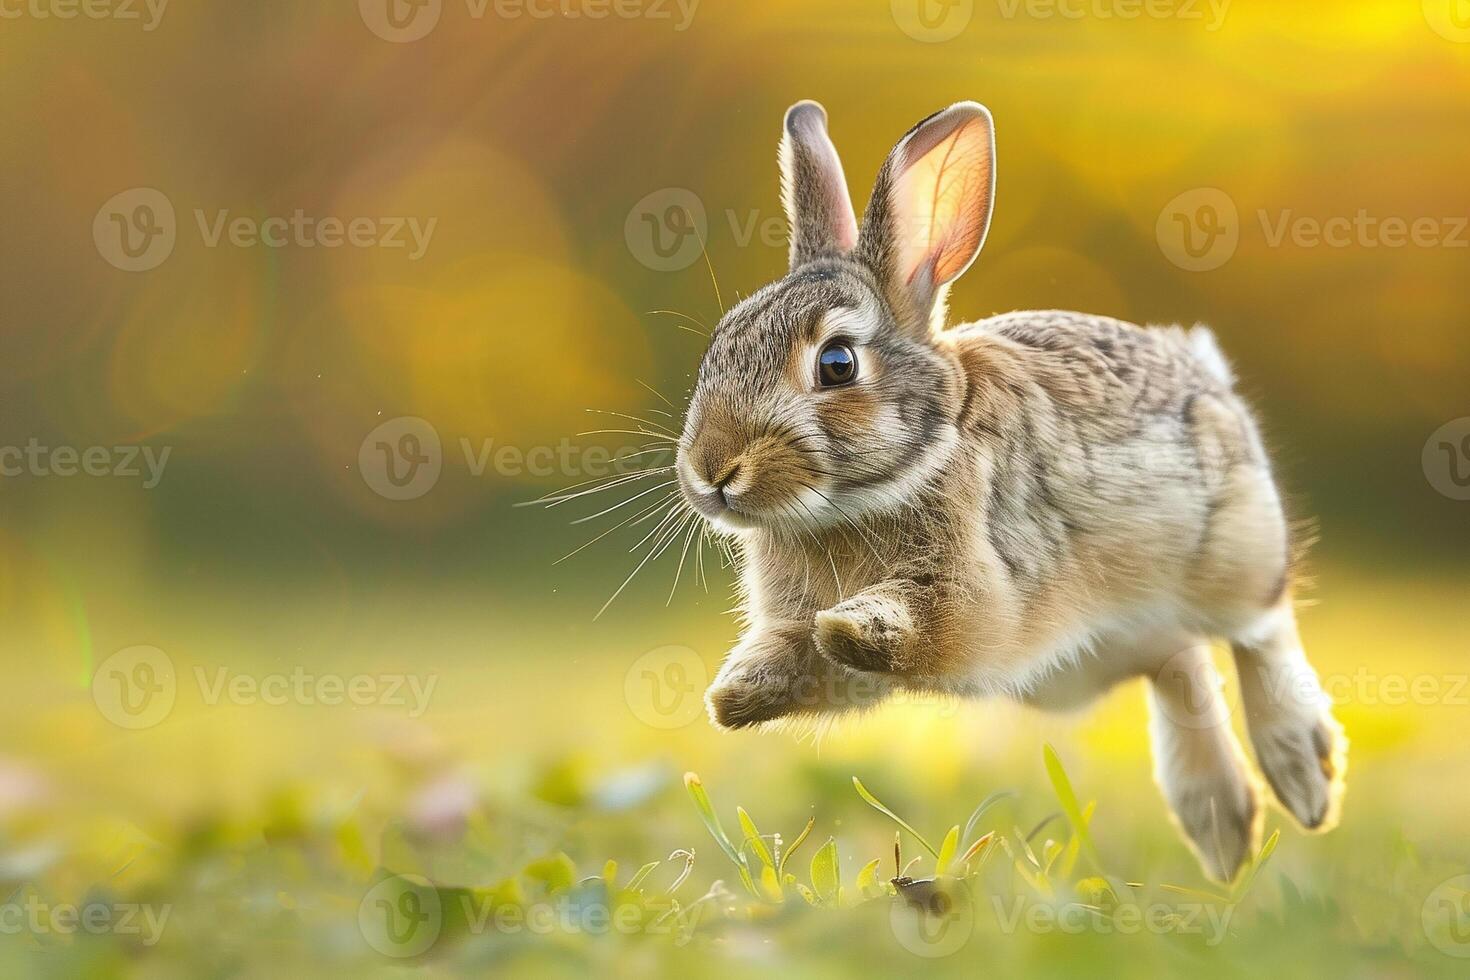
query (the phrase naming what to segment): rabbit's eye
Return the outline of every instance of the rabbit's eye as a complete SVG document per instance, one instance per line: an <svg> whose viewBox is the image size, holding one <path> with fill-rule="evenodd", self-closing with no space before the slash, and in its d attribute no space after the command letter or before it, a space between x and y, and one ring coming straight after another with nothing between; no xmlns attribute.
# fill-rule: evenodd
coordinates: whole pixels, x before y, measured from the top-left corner
<svg viewBox="0 0 1470 980"><path fill-rule="evenodd" d="M858 365L856 357L850 346L843 342L836 341L827 345L821 352L818 359L818 379L821 387L836 387L851 383L857 376Z"/></svg>

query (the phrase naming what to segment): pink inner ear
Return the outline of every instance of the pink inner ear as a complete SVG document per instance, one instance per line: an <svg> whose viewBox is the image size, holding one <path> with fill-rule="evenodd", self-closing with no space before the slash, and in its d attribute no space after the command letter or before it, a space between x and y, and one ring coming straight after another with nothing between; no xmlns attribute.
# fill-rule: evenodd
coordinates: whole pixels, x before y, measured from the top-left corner
<svg viewBox="0 0 1470 980"><path fill-rule="evenodd" d="M856 247L858 236L858 228L854 209L846 190L840 162L835 162L835 153L834 160L837 171L837 183L842 184L842 190L829 195L831 212L835 217L835 226L831 229L834 241L842 252L849 252Z"/></svg>
<svg viewBox="0 0 1470 980"><path fill-rule="evenodd" d="M931 286L940 287L952 281L967 269L982 246L990 219L993 188L992 134L987 117L968 113L957 122L940 117L914 135L905 151L905 162L892 194L899 238L899 259L904 280L917 284L923 271L932 270Z"/></svg>

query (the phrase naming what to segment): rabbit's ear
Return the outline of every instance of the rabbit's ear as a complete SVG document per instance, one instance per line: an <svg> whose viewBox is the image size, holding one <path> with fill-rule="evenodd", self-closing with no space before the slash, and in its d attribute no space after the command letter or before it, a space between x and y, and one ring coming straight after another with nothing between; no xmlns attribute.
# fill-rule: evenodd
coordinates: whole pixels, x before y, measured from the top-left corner
<svg viewBox="0 0 1470 980"><path fill-rule="evenodd" d="M987 109L976 102L959 102L923 121L901 140L884 163L864 220L858 255L876 273L903 328L922 334L943 326L946 287L970 266L984 243L992 215L995 181L993 121Z"/></svg>
<svg viewBox="0 0 1470 980"><path fill-rule="evenodd" d="M823 255L846 254L854 248L857 240L857 225L841 162L827 132L827 116L824 108L814 101L802 101L791 107L786 114L779 156L782 184L782 199L790 231L790 264L792 269Z"/></svg>

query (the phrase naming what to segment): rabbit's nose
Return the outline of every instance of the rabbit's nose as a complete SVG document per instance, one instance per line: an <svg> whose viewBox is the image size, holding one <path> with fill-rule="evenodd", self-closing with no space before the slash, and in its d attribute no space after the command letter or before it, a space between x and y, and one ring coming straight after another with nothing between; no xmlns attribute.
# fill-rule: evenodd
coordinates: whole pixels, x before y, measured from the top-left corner
<svg viewBox="0 0 1470 980"><path fill-rule="evenodd" d="M741 471L743 462L742 458L736 458L728 463L723 469L708 480L710 484L724 500L726 488L734 481Z"/></svg>
<svg viewBox="0 0 1470 980"><path fill-rule="evenodd" d="M740 471L743 455L741 443L730 434L720 429L707 429L700 433L689 456L690 467L694 474L712 491L718 492L732 481Z"/></svg>
<svg viewBox="0 0 1470 980"><path fill-rule="evenodd" d="M742 464L741 457L713 451L708 451L697 456L694 467L697 476L715 492L723 495L723 491L739 474Z"/></svg>

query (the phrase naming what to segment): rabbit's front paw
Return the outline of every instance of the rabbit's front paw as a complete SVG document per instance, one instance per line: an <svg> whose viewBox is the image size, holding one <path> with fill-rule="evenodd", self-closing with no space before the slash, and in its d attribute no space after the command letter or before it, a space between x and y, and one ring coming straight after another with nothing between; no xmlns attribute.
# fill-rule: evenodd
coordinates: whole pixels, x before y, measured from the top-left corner
<svg viewBox="0 0 1470 980"><path fill-rule="evenodd" d="M900 604L879 596L859 595L845 601L832 608L816 614L813 638L820 652L830 660L854 670L882 673L896 672L904 649L912 639L913 629L908 611Z"/></svg>
<svg viewBox="0 0 1470 980"><path fill-rule="evenodd" d="M719 677L706 693L706 703L712 723L718 728L728 730L745 728L778 718L790 711L786 682L754 671L748 672L734 671L728 676Z"/></svg>

